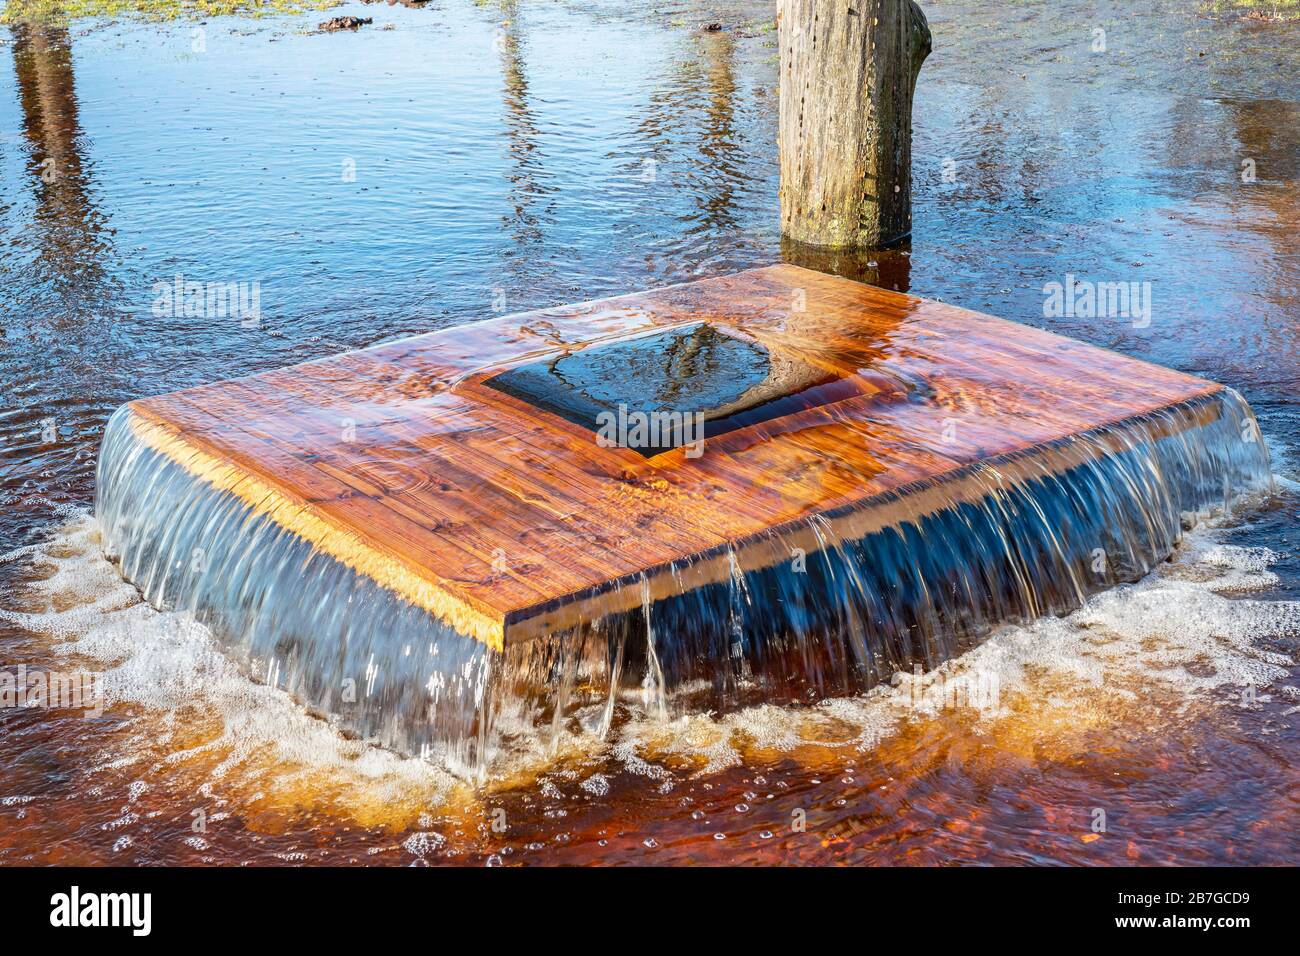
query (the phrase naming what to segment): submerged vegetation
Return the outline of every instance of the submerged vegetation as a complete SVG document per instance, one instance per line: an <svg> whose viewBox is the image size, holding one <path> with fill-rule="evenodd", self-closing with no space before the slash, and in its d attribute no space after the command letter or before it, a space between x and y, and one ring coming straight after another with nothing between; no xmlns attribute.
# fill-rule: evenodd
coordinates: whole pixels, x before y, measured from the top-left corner
<svg viewBox="0 0 1300 956"><path fill-rule="evenodd" d="M1289 21L1300 20L1300 0L1212 0L1212 9L1217 13L1247 19L1265 21Z"/></svg>
<svg viewBox="0 0 1300 956"><path fill-rule="evenodd" d="M328 9L339 5L343 0L7 0L0 12L0 23L56 23L85 18L130 18L158 21L226 16L258 17L293 14ZM1300 20L1300 0L1207 0L1207 6L1213 13L1234 18L1276 22ZM776 21L765 15L750 21L742 30L748 35L766 34L775 31ZM673 26L687 26L690 20L672 20ZM477 5L486 5L489 0L474 0Z"/></svg>
<svg viewBox="0 0 1300 956"><path fill-rule="evenodd" d="M238 15L252 17L291 14L330 8L338 5L341 0L8 0L0 14L0 23L57 23L80 18L133 18L156 21Z"/></svg>

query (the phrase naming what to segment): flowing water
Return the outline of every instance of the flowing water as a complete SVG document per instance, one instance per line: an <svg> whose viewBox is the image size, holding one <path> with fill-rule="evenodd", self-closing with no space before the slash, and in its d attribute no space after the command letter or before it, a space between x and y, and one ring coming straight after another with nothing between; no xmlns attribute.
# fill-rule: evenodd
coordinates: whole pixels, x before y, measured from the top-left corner
<svg viewBox="0 0 1300 956"><path fill-rule="evenodd" d="M1189 3L1135 15L1120 5L938 3L927 7L936 41L916 98L916 235L901 251L810 260L775 234L775 53L766 5L464 4L448 0L421 9L362 7L377 23L355 35L303 35L315 19L208 21L199 50L190 25L90 25L9 35L0 87L0 278L1 493L0 634L4 671L97 675L103 714L39 706L0 708L0 862L1299 862L1300 560L1296 556L1299 326L1297 28L1205 18ZM1210 426L1173 450L1131 433L1127 450L1031 502L1094 502L1079 513L1111 531L1134 561L1076 611L1079 553L1046 549L1029 524L1013 530L1040 577L995 633L927 651L873 644L871 676L794 688L760 674L683 674L672 652L685 610L653 612L620 625L639 639L599 658L612 694L574 661L554 715L514 714L530 746L502 746L486 775L478 753L447 764L367 746L296 704L280 672L251 678L203 620L147 605L108 559L93 509L97 453L111 412L122 401L523 308L583 299L765 263L782 257L1041 326L1228 383L1252 404L1271 452L1276 491L1226 500L1200 476L1266 488L1262 455ZM176 279L257 284L261 321L160 307L159 286ZM1121 315L1045 309L1049 284L1067 280L1131 283L1148 308ZM737 573L706 639L752 634L765 617L746 602L758 590ZM928 580L971 558L985 539L934 525ZM838 587L866 568L885 574L883 541L859 555L829 545ZM1180 511L1204 511L1171 560L1129 584L1179 536ZM949 607L930 607L934 635L959 635ZM1087 497L1126 481L1138 494Z"/></svg>

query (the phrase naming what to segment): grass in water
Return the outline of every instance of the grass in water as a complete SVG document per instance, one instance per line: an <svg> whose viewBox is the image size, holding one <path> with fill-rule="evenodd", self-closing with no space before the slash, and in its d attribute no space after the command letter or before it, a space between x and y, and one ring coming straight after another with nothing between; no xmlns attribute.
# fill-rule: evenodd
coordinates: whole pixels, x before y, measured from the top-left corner
<svg viewBox="0 0 1300 956"><path fill-rule="evenodd" d="M1211 9L1220 14L1229 14L1256 19L1283 21L1300 19L1300 0L1213 0Z"/></svg>
<svg viewBox="0 0 1300 956"><path fill-rule="evenodd" d="M254 17L290 14L327 9L338 5L342 0L8 0L0 14L0 23L24 23L55 24L81 18L132 18L156 21L240 15Z"/></svg>

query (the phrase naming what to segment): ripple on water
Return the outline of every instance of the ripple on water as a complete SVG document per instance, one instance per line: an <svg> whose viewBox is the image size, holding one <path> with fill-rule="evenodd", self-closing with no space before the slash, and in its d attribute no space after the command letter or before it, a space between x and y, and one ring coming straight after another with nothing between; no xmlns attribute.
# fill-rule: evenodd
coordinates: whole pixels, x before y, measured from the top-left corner
<svg viewBox="0 0 1300 956"><path fill-rule="evenodd" d="M497 851L502 838L490 834L491 799L522 817L541 798L535 829L566 827L560 838L533 841L550 852L590 835L566 828L587 808L612 809L620 787L647 788L668 802L751 768L803 767L793 790L831 791L831 807L846 814L861 803L851 795L871 781L871 764L892 761L925 738L966 736L972 760L980 747L1037 761L1071 759L1092 747L1098 732L1153 740L1218 712L1224 721L1277 699L1294 713L1300 693L1291 683L1300 631L1300 602L1263 600L1253 595L1274 585L1276 550L1225 542L1229 528L1201 527L1190 533L1173 560L1142 581L1099 594L1073 614L1000 630L978 647L927 674L902 676L863 695L800 707L760 706L722 715L697 714L670 720L643 711L632 696L622 701L609 742L566 729L543 751L522 753L477 794L444 770L345 738L326 722L308 715L282 692L247 679L220 651L206 630L184 615L159 612L143 604L100 553L95 521L85 514L74 516L44 542L9 553L0 562L32 572L0 612L0 620L42 637L58 666L100 669L112 731L103 737L95 759L77 772L80 790L124 794L94 825L113 854L138 850L145 817L158 802L201 799L218 820L236 818L254 835L284 839L307 832L322 835L353 827L404 835L373 850L378 859L401 855L431 862L467 847ZM762 782L712 810L677 809L683 819L695 813L710 842L722 814L757 843L775 843L768 803L780 803L787 782ZM213 853L212 835L184 833L190 850ZM276 859L314 858L296 845L275 847ZM0 795L0 807L27 804L35 797ZM644 847L672 849L652 836ZM961 697L975 686L983 696Z"/></svg>

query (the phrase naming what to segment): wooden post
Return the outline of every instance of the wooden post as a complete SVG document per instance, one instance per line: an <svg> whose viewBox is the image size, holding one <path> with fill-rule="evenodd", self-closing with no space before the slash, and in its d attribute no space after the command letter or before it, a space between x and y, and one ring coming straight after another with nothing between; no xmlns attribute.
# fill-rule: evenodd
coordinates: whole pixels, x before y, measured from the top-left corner
<svg viewBox="0 0 1300 956"><path fill-rule="evenodd" d="M913 0L779 0L780 92L779 121L780 199L783 236L798 242L821 247L852 248L883 246L906 237L911 231L911 116L914 85L922 63L931 50L931 36L924 14Z"/></svg>

